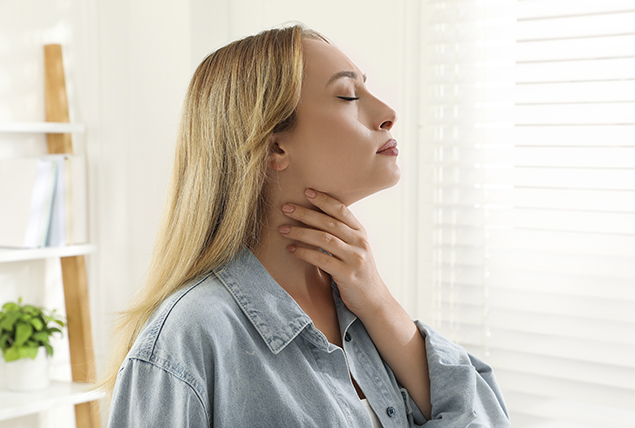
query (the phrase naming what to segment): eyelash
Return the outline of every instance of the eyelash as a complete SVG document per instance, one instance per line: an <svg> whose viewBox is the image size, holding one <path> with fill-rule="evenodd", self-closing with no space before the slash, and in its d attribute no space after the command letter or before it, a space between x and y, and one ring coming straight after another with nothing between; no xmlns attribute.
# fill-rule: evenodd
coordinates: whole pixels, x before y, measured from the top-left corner
<svg viewBox="0 0 635 428"><path fill-rule="evenodd" d="M347 101L352 101L359 100L359 97L348 97L338 96L337 98Z"/></svg>

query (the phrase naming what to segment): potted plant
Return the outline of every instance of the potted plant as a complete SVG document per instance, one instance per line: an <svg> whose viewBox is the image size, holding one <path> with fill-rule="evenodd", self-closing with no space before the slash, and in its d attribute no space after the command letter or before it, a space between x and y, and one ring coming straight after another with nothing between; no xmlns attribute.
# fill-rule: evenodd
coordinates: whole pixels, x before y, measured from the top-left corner
<svg viewBox="0 0 635 428"><path fill-rule="evenodd" d="M21 297L17 302L9 302L4 304L0 313L0 346L6 365L6 383L8 390L21 391L39 389L47 387L49 383L48 372L48 361L47 356L53 356L53 349L49 341L51 336L55 333L61 333L60 327L64 327L65 323L63 319L55 314L55 310L51 311L30 305L23 305Z"/></svg>

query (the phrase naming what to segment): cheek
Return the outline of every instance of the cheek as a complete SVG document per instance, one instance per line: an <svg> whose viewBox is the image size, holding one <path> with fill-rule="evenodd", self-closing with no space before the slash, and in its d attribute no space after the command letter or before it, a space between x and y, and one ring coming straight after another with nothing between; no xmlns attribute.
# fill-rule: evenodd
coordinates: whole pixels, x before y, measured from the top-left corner
<svg viewBox="0 0 635 428"><path fill-rule="evenodd" d="M296 149L292 154L294 159L295 171L294 176L314 186L322 186L323 190L335 188L343 183L348 183L353 186L360 180L368 180L368 171L373 168L374 150L373 141L370 130L364 128L357 119L356 115L336 109L331 109L327 111L314 112L310 115L303 116L304 119L310 116L310 120L300 120L297 124L294 139L297 144Z"/></svg>
<svg viewBox="0 0 635 428"><path fill-rule="evenodd" d="M340 114L323 114L313 122L312 130L308 133L308 141L312 141L309 149L314 152L316 156L324 156L341 158L343 162L348 157L354 155L358 156L369 149L368 145L369 143L362 128L356 118Z"/></svg>

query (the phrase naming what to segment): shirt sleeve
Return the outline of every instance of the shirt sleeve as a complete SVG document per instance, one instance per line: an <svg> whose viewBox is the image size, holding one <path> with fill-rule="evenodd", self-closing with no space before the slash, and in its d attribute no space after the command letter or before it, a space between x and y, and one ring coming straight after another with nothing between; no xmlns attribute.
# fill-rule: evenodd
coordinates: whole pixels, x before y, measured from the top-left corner
<svg viewBox="0 0 635 428"><path fill-rule="evenodd" d="M120 370L111 402L109 428L161 428L206 427L210 426L205 408L200 398L193 388L176 373L171 372L146 361L135 359L128 359Z"/></svg>
<svg viewBox="0 0 635 428"><path fill-rule="evenodd" d="M509 416L501 393L491 368L483 362L421 322L416 320L416 325L425 339L430 381L430 387L432 411L430 421L426 419L406 391L402 390L411 427L441 428L458 427L474 428L478 427L503 428L510 426Z"/></svg>

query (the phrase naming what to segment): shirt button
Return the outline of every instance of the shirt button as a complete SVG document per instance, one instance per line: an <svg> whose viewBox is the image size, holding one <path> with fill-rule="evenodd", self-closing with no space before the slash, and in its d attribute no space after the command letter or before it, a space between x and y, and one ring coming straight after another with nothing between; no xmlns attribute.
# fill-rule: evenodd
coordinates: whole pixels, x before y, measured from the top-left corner
<svg viewBox="0 0 635 428"><path fill-rule="evenodd" d="M348 342L351 341L351 337L349 333L347 332L345 335L344 339Z"/></svg>
<svg viewBox="0 0 635 428"><path fill-rule="evenodd" d="M386 409L386 411L387 415L392 418L393 417L395 416L396 412L395 408L391 406Z"/></svg>

